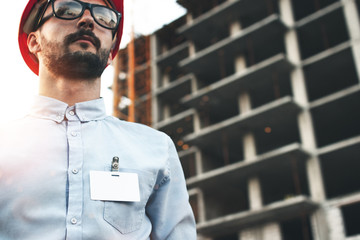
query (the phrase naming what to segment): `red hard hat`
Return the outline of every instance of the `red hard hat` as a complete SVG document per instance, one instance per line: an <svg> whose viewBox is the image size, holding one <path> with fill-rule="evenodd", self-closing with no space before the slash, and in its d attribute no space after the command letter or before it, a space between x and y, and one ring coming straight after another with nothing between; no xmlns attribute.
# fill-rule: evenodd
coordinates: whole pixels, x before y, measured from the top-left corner
<svg viewBox="0 0 360 240"><path fill-rule="evenodd" d="M39 64L37 59L34 55L30 53L27 44L27 38L29 33L33 30L32 27L39 11L46 1L42 0L29 0L29 1L23 12L21 19L19 28L18 39L20 51L24 60L30 69L37 75L39 71ZM104 0L110 3L117 11L121 13L121 20L119 24L118 30L116 34L116 42L114 47L112 51L112 57L114 58L118 51L122 35L123 29L124 16L123 5L123 0Z"/></svg>

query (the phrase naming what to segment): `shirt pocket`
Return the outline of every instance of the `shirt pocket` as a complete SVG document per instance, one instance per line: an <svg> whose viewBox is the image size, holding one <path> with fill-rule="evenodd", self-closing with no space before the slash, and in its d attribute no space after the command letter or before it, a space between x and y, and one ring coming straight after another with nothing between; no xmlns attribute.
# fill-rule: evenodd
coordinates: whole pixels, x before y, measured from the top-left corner
<svg viewBox="0 0 360 240"><path fill-rule="evenodd" d="M139 178L140 196L140 202L104 201L104 220L107 222L123 234L127 234L140 229L142 223L145 216L145 207L148 201L150 195L152 191L155 179L155 174L152 173L134 169L120 169L119 172L124 172L137 173Z"/></svg>

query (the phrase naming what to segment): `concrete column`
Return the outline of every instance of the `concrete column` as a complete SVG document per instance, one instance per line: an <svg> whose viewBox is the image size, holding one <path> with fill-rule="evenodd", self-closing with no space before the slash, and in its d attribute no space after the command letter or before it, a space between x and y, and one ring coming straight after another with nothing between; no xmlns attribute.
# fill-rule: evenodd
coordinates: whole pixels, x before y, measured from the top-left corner
<svg viewBox="0 0 360 240"><path fill-rule="evenodd" d="M360 82L360 27L359 14L357 9L356 2L355 0L341 0L343 4L343 8L346 22L348 31L351 39L352 47L352 51L354 59L358 77L358 78Z"/></svg>
<svg viewBox="0 0 360 240"><path fill-rule="evenodd" d="M196 76L193 75L191 78L191 93L193 93L197 92L198 88L199 89L198 85L198 81L196 77Z"/></svg>
<svg viewBox="0 0 360 240"><path fill-rule="evenodd" d="M166 86L169 85L170 81L170 77L168 73L164 73L162 77L162 86Z"/></svg>
<svg viewBox="0 0 360 240"><path fill-rule="evenodd" d="M240 239L243 240L261 240L261 229L257 228L248 228L250 229L246 229L240 232Z"/></svg>
<svg viewBox="0 0 360 240"><path fill-rule="evenodd" d="M168 50L168 46L164 44L161 46L161 54L163 54L167 52Z"/></svg>
<svg viewBox="0 0 360 240"><path fill-rule="evenodd" d="M261 184L259 179L256 175L248 179L248 186L249 204L251 210L258 210L263 207L261 189ZM261 227L255 227L242 230L239 234L241 240L256 240L265 239L267 234L271 233L273 237L277 234L272 233L273 231L268 227L263 228ZM244 135L243 139L244 157L245 161L256 161L256 146L254 134L249 132ZM251 101L249 93L244 92L239 95L239 109L241 114L246 114L251 112ZM281 233L278 238L273 238L266 238L266 239L277 240L281 240ZM277 223L269 223L269 226L277 226ZM265 230L265 236L263 233Z"/></svg>
<svg viewBox="0 0 360 240"><path fill-rule="evenodd" d="M292 26L294 23L294 18L292 8L292 4L290 0L279 0L279 8L281 16L282 21L289 26Z"/></svg>
<svg viewBox="0 0 360 240"><path fill-rule="evenodd" d="M238 100L239 110L240 114L245 114L250 112L251 110L251 101L249 93L243 92L239 94L239 102Z"/></svg>
<svg viewBox="0 0 360 240"><path fill-rule="evenodd" d="M329 227L329 240L345 240L346 236L345 235L344 223L343 222L341 211L339 208L335 208L335 207L327 210L327 215Z"/></svg>
<svg viewBox="0 0 360 240"><path fill-rule="evenodd" d="M306 86L305 77L303 72L303 68L297 67L290 73L293 96L295 101L302 106L307 106L308 104L308 100ZM300 60L295 63L300 64ZM293 64L294 63L296 62L292 60ZM288 38L285 39L289 40Z"/></svg>
<svg viewBox="0 0 360 240"><path fill-rule="evenodd" d="M287 57L291 62L297 65L291 74L291 80L294 97L300 105L307 105L308 101L307 102L307 98L306 84L304 75L303 70L299 65L301 64L301 59L300 48L298 42L297 34L294 28L293 29L294 21L292 12L291 1L289 0L280 0L279 3L280 4L281 16L284 22L290 27L289 31L285 33L285 45L286 49Z"/></svg>
<svg viewBox="0 0 360 240"><path fill-rule="evenodd" d="M260 227L256 228L252 228L246 229L240 232L240 239L243 240L280 240L282 239L281 230L279 224L275 223L268 223Z"/></svg>
<svg viewBox="0 0 360 240"><path fill-rule="evenodd" d="M202 157L202 152L197 148L196 147L195 156L195 160L196 174L199 175L203 173Z"/></svg>
<svg viewBox="0 0 360 240"><path fill-rule="evenodd" d="M242 54L235 58L235 73L240 73L245 71L246 69L246 59L244 55ZM238 21L236 21L230 24L230 35L233 36L234 36L241 33L242 29L241 23Z"/></svg>
<svg viewBox="0 0 360 240"><path fill-rule="evenodd" d="M201 222L204 222L206 219L206 215L204 202L204 198L202 190L199 188L194 188L196 189L192 189L188 192L190 197L194 196L197 198L198 220L199 224Z"/></svg>
<svg viewBox="0 0 360 240"><path fill-rule="evenodd" d="M201 123L200 116L198 111L195 111L193 119L194 133L198 133L201 129Z"/></svg>
<svg viewBox="0 0 360 240"><path fill-rule="evenodd" d="M315 135L312 118L310 111L307 109L299 114L298 119L299 130L302 144L304 148L311 152L315 152L317 147ZM315 157L308 160L307 169L308 167L308 175L310 187L311 195L314 198L312 199L321 201L325 199L325 194L323 185L323 181L319 159ZM291 81L294 99L297 103L306 108L309 104L307 95L305 77L302 69L298 65L291 74ZM301 62L297 40L295 30L292 30L286 34L285 39L286 45L291 49L287 50L289 59L296 64L300 64Z"/></svg>
<svg viewBox="0 0 360 240"><path fill-rule="evenodd" d="M200 235L202 234L198 234L197 239L198 240L211 240L213 239Z"/></svg>
<svg viewBox="0 0 360 240"><path fill-rule="evenodd" d="M310 194L313 200L321 202L325 200L326 196L324 188L323 178L321 168L320 160L316 157L312 157L307 160L307 166L306 164L308 180L310 189ZM298 122L300 130L300 135L302 143L302 146L306 149L311 152L315 152L316 148L315 133L312 120L311 114L309 110L307 110L298 115Z"/></svg>
<svg viewBox="0 0 360 240"><path fill-rule="evenodd" d="M258 210L262 208L262 201L261 186L260 181L258 177L255 176L248 179L248 190L250 209L253 210ZM245 161L254 161L256 158L256 148L254 135L251 133L249 133L244 135L243 139L244 153Z"/></svg>
<svg viewBox="0 0 360 240"><path fill-rule="evenodd" d="M258 177L255 176L248 179L248 190L250 209L255 210L260 209L262 206L261 185ZM243 143L244 157L245 161L254 161L256 158L256 149L255 138L253 133L248 132L243 137ZM239 106L241 114L245 114L251 111L251 102L249 93L244 92L239 95Z"/></svg>
<svg viewBox="0 0 360 240"><path fill-rule="evenodd" d="M252 133L248 133L243 136L244 146L244 156L246 161L254 161L256 157L256 147L254 135Z"/></svg>
<svg viewBox="0 0 360 240"><path fill-rule="evenodd" d="M196 53L196 50L195 45L193 41L189 41L189 57L192 58L190 57L195 57Z"/></svg>
<svg viewBox="0 0 360 240"><path fill-rule="evenodd" d="M314 213L310 216L311 226L313 234L314 235L316 239L326 240L328 239L330 240L328 228L325 226L329 226L325 223L327 223L326 212L324 208L320 208Z"/></svg>
<svg viewBox="0 0 360 240"><path fill-rule="evenodd" d="M250 209L253 210L258 210L262 208L262 201L261 186L260 181L258 177L253 177L248 180L248 189L249 199Z"/></svg>
<svg viewBox="0 0 360 240"><path fill-rule="evenodd" d="M321 167L319 160L317 157L313 157L309 159L308 158L306 169L307 167L308 180L310 187L310 193L313 200L320 202L325 200L325 196L324 185L322 180L322 176Z"/></svg>
<svg viewBox="0 0 360 240"><path fill-rule="evenodd" d="M151 77L152 81L151 81L152 101L152 124L153 126L157 123L159 122L159 103L158 98L156 94L156 92L158 88L158 83L160 79L159 80L158 69L156 60L157 54L157 39L155 34L150 35L150 46L151 66Z"/></svg>
<svg viewBox="0 0 360 240"><path fill-rule="evenodd" d="M313 151L317 150L316 149L316 144L312 119L310 111L304 111L304 112L300 114L298 118L298 122L300 127L304 127L300 130L300 136L303 141L302 142L302 146L308 150Z"/></svg>
<svg viewBox="0 0 360 240"><path fill-rule="evenodd" d="M187 25L191 25L193 21L193 17L191 13L189 11L186 15L186 21Z"/></svg>
<svg viewBox="0 0 360 240"><path fill-rule="evenodd" d="M165 120L169 118L170 118L171 114L170 110L170 106L168 104L164 104L163 109L163 119Z"/></svg>
<svg viewBox="0 0 360 240"><path fill-rule="evenodd" d="M233 36L240 33L242 31L242 27L240 22L238 21L236 21L230 24L230 36Z"/></svg>
<svg viewBox="0 0 360 240"><path fill-rule="evenodd" d="M297 65L291 74L291 83L295 101L307 109L308 104L308 100L306 88L306 83L303 71L300 66L301 61L300 56L300 50L297 39L295 29L291 29L285 36L285 40L288 56L292 62ZM311 195L314 200L321 201L325 199L325 194L323 185L323 181L319 159L317 157L313 157L307 161L307 169ZM299 130L302 144L303 147L309 151L315 153L316 149L316 140L310 111L306 109L299 114L298 119ZM290 0L280 0L280 5L282 12L291 12L292 10ZM284 15L293 15L288 13ZM290 3L285 4L287 1ZM284 8L288 6L288 9ZM286 20L290 22L292 20Z"/></svg>
<svg viewBox="0 0 360 240"><path fill-rule="evenodd" d="M291 0L279 0L280 15L284 22L288 25L290 30L285 35L285 45L288 59L295 65L295 69L291 73L291 83L294 96L293 97L297 103L304 107L304 110L298 115L298 125L302 146L302 147L315 155L316 153L316 141L312 118L310 110L308 108L309 105L306 87L306 83L304 73L301 67L301 61L300 47L298 43L296 31L294 27L294 16L292 10L293 10ZM307 160L307 170L308 182L312 199L318 201L325 201L325 196L324 187L320 163L318 157L312 157ZM318 226L317 231L314 231L314 240L326 239L322 233L325 232L326 225L315 216L316 212L310 217L312 226Z"/></svg>
<svg viewBox="0 0 360 240"><path fill-rule="evenodd" d="M262 240L281 240L282 238L281 229L279 224L277 223L269 223L265 225L264 225L262 233Z"/></svg>
<svg viewBox="0 0 360 240"><path fill-rule="evenodd" d="M295 69L291 74L291 80L294 96L294 100L301 105L305 107L308 107L308 102L305 79L303 71L299 65L301 64L300 52L295 29L291 29L285 36L285 42L289 59L297 65ZM301 114L300 112L298 119L299 129L303 147L312 152L316 151L316 143L311 114L309 110L304 110ZM325 199L321 170L318 158L315 157L308 160L308 172L311 195L315 199L320 201ZM288 24L292 24L294 21L290 19L292 10L290 0L280 0L280 6L281 14Z"/></svg>
<svg viewBox="0 0 360 240"><path fill-rule="evenodd" d="M243 72L246 71L246 59L244 55L239 55L235 60L235 72L238 74Z"/></svg>

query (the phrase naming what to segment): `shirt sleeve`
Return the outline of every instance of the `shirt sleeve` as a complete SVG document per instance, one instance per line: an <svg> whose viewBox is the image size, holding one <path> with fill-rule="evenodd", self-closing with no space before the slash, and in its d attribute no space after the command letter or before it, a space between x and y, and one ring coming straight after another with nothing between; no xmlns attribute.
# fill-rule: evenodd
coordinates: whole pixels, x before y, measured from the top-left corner
<svg viewBox="0 0 360 240"><path fill-rule="evenodd" d="M178 240L182 239L191 240L196 240L196 225L191 207L189 203L189 197L187 192L184 174L180 162L174 145L171 139L167 137L168 150L167 165L158 176L157 184L147 206L147 213L153 225L151 236L151 240Z"/></svg>

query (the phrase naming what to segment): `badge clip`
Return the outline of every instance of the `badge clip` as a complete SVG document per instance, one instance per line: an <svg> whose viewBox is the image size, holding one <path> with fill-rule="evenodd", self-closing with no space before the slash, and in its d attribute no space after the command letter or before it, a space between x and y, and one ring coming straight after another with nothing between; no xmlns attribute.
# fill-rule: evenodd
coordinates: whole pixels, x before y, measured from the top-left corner
<svg viewBox="0 0 360 240"><path fill-rule="evenodd" d="M119 157L115 156L114 158L113 156L111 167L111 172L118 172L119 170Z"/></svg>

